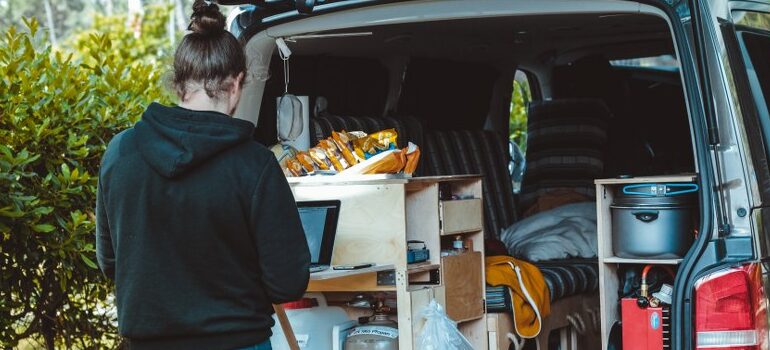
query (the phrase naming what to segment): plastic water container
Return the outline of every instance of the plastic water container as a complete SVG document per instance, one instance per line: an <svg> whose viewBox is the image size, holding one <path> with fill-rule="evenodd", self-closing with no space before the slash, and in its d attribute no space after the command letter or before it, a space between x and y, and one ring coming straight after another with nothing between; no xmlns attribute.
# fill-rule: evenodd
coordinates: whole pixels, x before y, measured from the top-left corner
<svg viewBox="0 0 770 350"><path fill-rule="evenodd" d="M320 306L310 308L286 310L287 315L298 342L300 348L312 350L333 350L332 337L332 333L335 325L345 323L350 321L347 315L343 309L339 307ZM270 339L273 350L290 350L282 329L275 315L273 316L276 325L272 328L273 334Z"/></svg>

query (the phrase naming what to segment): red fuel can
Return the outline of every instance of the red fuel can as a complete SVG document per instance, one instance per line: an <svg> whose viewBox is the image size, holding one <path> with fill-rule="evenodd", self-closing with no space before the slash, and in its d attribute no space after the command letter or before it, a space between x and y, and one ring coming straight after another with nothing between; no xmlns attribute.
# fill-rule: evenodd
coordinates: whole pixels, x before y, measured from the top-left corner
<svg viewBox="0 0 770 350"><path fill-rule="evenodd" d="M636 298L624 298L621 302L622 340L624 350L659 350L664 349L664 324L668 325L668 310L660 307L639 308Z"/></svg>

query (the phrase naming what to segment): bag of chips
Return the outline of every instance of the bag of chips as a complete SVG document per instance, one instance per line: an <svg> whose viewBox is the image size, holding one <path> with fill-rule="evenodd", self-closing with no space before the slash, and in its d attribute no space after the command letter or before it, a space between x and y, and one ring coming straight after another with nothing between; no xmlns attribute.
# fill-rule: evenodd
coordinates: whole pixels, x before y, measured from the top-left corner
<svg viewBox="0 0 770 350"><path fill-rule="evenodd" d="M410 174L414 173L419 163L420 156L421 152L419 147L411 142L409 142L408 146L402 150L406 156L406 164L404 167L403 172L406 174Z"/></svg>
<svg viewBox="0 0 770 350"><path fill-rule="evenodd" d="M305 152L299 151L296 157L297 162L303 167L306 173L311 173L315 171L316 170L313 159L311 158L307 152Z"/></svg>
<svg viewBox="0 0 770 350"><path fill-rule="evenodd" d="M333 166L336 171L342 171L348 167L347 163L342 156L336 144L331 138L319 141L318 148L323 149L327 157Z"/></svg>
<svg viewBox="0 0 770 350"><path fill-rule="evenodd" d="M359 161L353 154L354 150L350 137L347 132L343 131L339 132L332 132L332 138L336 144L340 151L343 157L350 166L356 165Z"/></svg>
<svg viewBox="0 0 770 350"><path fill-rule="evenodd" d="M324 150L318 147L315 147L308 150L308 154L313 161L318 170L329 170L331 166L331 162L328 159L326 155Z"/></svg>
<svg viewBox="0 0 770 350"><path fill-rule="evenodd" d="M290 159L286 161L287 169L293 177L294 176L302 176L306 175L305 169L300 163L297 159Z"/></svg>
<svg viewBox="0 0 770 350"><path fill-rule="evenodd" d="M364 159L368 159L371 157L387 150L391 150L396 148L397 136L395 129L387 129L370 134L365 137L359 138L353 141L355 149L357 154Z"/></svg>

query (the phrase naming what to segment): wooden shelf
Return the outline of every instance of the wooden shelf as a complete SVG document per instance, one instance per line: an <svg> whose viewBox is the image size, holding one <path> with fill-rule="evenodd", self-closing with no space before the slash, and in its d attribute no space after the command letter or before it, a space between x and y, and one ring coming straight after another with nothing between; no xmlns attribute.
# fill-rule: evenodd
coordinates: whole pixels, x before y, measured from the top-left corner
<svg viewBox="0 0 770 350"><path fill-rule="evenodd" d="M471 174L467 175L456 175L434 176L415 177L409 180L411 183L428 182L432 183L437 182L442 182L461 181L481 179L481 175L475 174Z"/></svg>
<svg viewBox="0 0 770 350"><path fill-rule="evenodd" d="M399 174L380 174L378 175L336 175L332 176L324 175L311 176L291 177L287 177L287 182L291 185L295 185L297 184L306 186L321 185L363 185L392 184L406 184L411 178L410 176Z"/></svg>
<svg viewBox="0 0 770 350"><path fill-rule="evenodd" d="M423 262L419 263L411 264L408 265L407 270L408 274L412 274L430 271L436 270L440 269L440 264L433 264L429 262Z"/></svg>
<svg viewBox="0 0 770 350"><path fill-rule="evenodd" d="M394 269L394 265L379 265L368 268L348 271L328 270L311 274L307 292L366 292L389 291L396 291L396 285L391 285L382 286L377 284L377 272L384 271L389 271Z"/></svg>
<svg viewBox="0 0 770 350"><path fill-rule="evenodd" d="M382 271L394 270L394 265L390 264L386 264L384 265L376 265L368 268L364 268L355 270L334 270L332 267L327 270L310 274L310 280L312 281L325 280L337 278L351 277L353 276L370 273L374 273Z"/></svg>
<svg viewBox="0 0 770 350"><path fill-rule="evenodd" d="M667 265L677 265L684 259L636 259L616 257L606 257L602 259L602 263L623 264L644 264Z"/></svg>
<svg viewBox="0 0 770 350"><path fill-rule="evenodd" d="M297 201L324 200L341 200L341 205L331 265L350 265L362 262L369 262L378 264L370 268L347 271L329 270L311 274L308 291L348 297L359 293L388 292L390 298L395 296L399 329L399 349L408 350L413 349L425 321L421 313L432 299L442 305L448 314L463 322L457 325L475 349L486 349L488 339L484 314L484 257L481 251L445 258L440 257L441 245L448 242L441 235L440 207L444 209L444 224L455 234L461 234L471 247L483 248L483 194L481 177L477 175L421 178L407 178L395 176L363 176L357 177L323 176L287 179ZM414 240L423 242L432 255L428 261L407 265L408 242ZM467 199L440 203L440 188Z"/></svg>
<svg viewBox="0 0 770 350"><path fill-rule="evenodd" d="M436 288L440 286L430 285L410 285L405 289L409 292L414 292L424 290L430 290Z"/></svg>
<svg viewBox="0 0 770 350"><path fill-rule="evenodd" d="M679 175L672 175L650 176L641 177L619 178L599 179L595 180L595 184L600 185L626 184L647 183L680 182L690 182L695 181L697 174L681 174Z"/></svg>
<svg viewBox="0 0 770 350"><path fill-rule="evenodd" d="M617 292L623 282L618 275L621 265L628 264L651 265L663 265L674 266L680 264L683 259L629 258L622 258L614 255L612 242L613 238L612 231L612 213L611 206L613 202L615 193L621 189L623 185L644 183L648 184L661 183L680 183L693 182L697 180L697 174L678 174L674 175L650 176L643 177L600 179L595 180L597 204L597 235L599 266L599 272L601 323L601 340L603 350L608 347L610 331L614 323L620 319L620 312Z"/></svg>

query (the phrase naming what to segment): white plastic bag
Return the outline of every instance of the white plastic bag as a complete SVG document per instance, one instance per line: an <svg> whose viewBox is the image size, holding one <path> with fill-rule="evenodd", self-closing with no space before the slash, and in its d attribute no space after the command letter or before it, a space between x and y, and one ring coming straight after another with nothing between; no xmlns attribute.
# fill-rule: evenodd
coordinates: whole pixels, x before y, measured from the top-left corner
<svg viewBox="0 0 770 350"><path fill-rule="evenodd" d="M472 346L458 329L455 322L448 318L442 307L434 299L429 304L422 312L422 317L426 320L417 341L417 350L473 350Z"/></svg>

